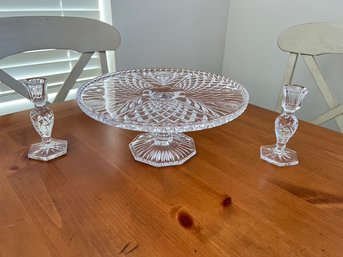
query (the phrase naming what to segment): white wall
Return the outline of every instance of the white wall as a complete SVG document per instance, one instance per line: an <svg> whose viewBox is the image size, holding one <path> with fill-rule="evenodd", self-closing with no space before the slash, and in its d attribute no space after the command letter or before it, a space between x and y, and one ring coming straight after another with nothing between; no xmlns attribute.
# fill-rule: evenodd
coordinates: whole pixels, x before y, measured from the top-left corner
<svg viewBox="0 0 343 257"><path fill-rule="evenodd" d="M122 39L122 44L116 52L116 69L121 70L142 67L172 67L189 68L218 73L222 73L222 67L224 52L229 0L126 0L112 0L112 8L113 22L114 26L118 28L121 33Z"/></svg>
<svg viewBox="0 0 343 257"><path fill-rule="evenodd" d="M255 0L231 0L229 11L225 55L223 63L223 74L243 84L249 91L252 103L270 109L274 109L286 66L288 55L277 47L277 37L285 29L296 24L308 22L328 21L343 22L343 1L331 0ZM310 92L305 99L302 108L296 115L302 119L311 119L327 108L325 103L322 99L318 90L303 61L299 59L293 82L307 86ZM329 82L333 87L339 101L343 102L343 57L324 56L319 58L318 62ZM333 121L326 125L332 128L337 128Z"/></svg>

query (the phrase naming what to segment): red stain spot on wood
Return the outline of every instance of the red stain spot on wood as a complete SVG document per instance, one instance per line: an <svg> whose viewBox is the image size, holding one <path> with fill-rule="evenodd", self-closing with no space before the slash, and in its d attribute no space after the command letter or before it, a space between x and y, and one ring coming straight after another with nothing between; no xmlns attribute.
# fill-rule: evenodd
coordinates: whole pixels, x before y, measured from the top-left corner
<svg viewBox="0 0 343 257"><path fill-rule="evenodd" d="M11 167L10 165L9 170L14 171L19 169L18 166L14 165L12 166Z"/></svg>
<svg viewBox="0 0 343 257"><path fill-rule="evenodd" d="M222 202L222 206L225 207L231 204L232 202L232 200L230 196L226 196Z"/></svg>
<svg viewBox="0 0 343 257"><path fill-rule="evenodd" d="M183 211L178 213L178 221L182 227L187 228L185 229L189 229L193 227L194 223L193 219L189 213L188 215L188 213Z"/></svg>

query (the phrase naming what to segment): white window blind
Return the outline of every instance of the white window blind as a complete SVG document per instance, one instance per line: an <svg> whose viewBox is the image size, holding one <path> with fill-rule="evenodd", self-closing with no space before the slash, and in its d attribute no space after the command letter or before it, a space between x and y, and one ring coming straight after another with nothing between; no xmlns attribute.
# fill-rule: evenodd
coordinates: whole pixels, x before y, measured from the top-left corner
<svg viewBox="0 0 343 257"><path fill-rule="evenodd" d="M55 94L64 81L81 54L71 51L48 49L46 50L31 51L7 57L0 61L0 69L2 69L18 80L23 80L30 77L44 77L48 79L49 93L49 101L52 101ZM103 16L111 17L107 15L104 15L104 11L109 11L103 8L105 0L1 0L0 9L0 17L25 16L35 16L39 15L44 16L66 16L83 17L101 20ZM24 99L4 84L0 83L0 115L21 110L32 107L29 102ZM75 88L90 79L101 74L101 70L99 56L95 54L87 65L77 81Z"/></svg>

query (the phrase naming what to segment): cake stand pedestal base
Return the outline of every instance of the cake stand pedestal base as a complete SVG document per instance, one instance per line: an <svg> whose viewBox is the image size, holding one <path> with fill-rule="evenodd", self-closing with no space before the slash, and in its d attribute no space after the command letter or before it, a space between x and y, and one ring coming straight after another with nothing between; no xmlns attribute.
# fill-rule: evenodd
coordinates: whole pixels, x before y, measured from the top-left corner
<svg viewBox="0 0 343 257"><path fill-rule="evenodd" d="M196 154L195 144L192 138L182 133L144 133L139 135L131 142L129 146L132 154L135 160L141 162L145 163L152 166L159 167L180 165L182 164Z"/></svg>

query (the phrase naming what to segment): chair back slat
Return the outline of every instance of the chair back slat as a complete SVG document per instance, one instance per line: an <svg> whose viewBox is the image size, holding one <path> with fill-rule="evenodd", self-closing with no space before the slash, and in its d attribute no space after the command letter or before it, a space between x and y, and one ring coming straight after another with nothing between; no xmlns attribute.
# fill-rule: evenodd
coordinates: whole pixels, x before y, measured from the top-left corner
<svg viewBox="0 0 343 257"><path fill-rule="evenodd" d="M86 18L72 17L46 16L32 16L30 17L12 17L0 18L0 59L14 54L32 50L49 49L64 49L73 50L79 52L88 52L112 50L117 49L120 44L120 36L118 31L112 26L103 22Z"/></svg>
<svg viewBox="0 0 343 257"><path fill-rule="evenodd" d="M343 24L337 23L308 23L294 26L288 29L281 34L278 39L278 45L280 49L287 52L291 52L310 55L333 54L343 53Z"/></svg>
<svg viewBox="0 0 343 257"><path fill-rule="evenodd" d="M1 68L0 71L0 81L5 84L10 88L26 98L28 98L28 93L25 88L23 84L4 71Z"/></svg>
<svg viewBox="0 0 343 257"><path fill-rule="evenodd" d="M100 52L101 71L108 73L108 69L105 51L116 50L120 44L121 38L117 29L110 25L100 21L86 18L72 17L48 16L27 16L25 17L12 17L0 18L0 59L23 52L35 50L52 49L70 50L75 51L81 54L80 58L70 73L57 95L54 102L64 101L69 91L73 86L94 52ZM27 97L27 93L22 83L17 80L4 71L0 70L0 81L23 96Z"/></svg>
<svg viewBox="0 0 343 257"><path fill-rule="evenodd" d="M78 78L89 61L93 53L89 52L85 53L82 53L82 54L67 78L56 96L54 100L54 103L64 101L68 94L68 93L73 87L77 79Z"/></svg>

